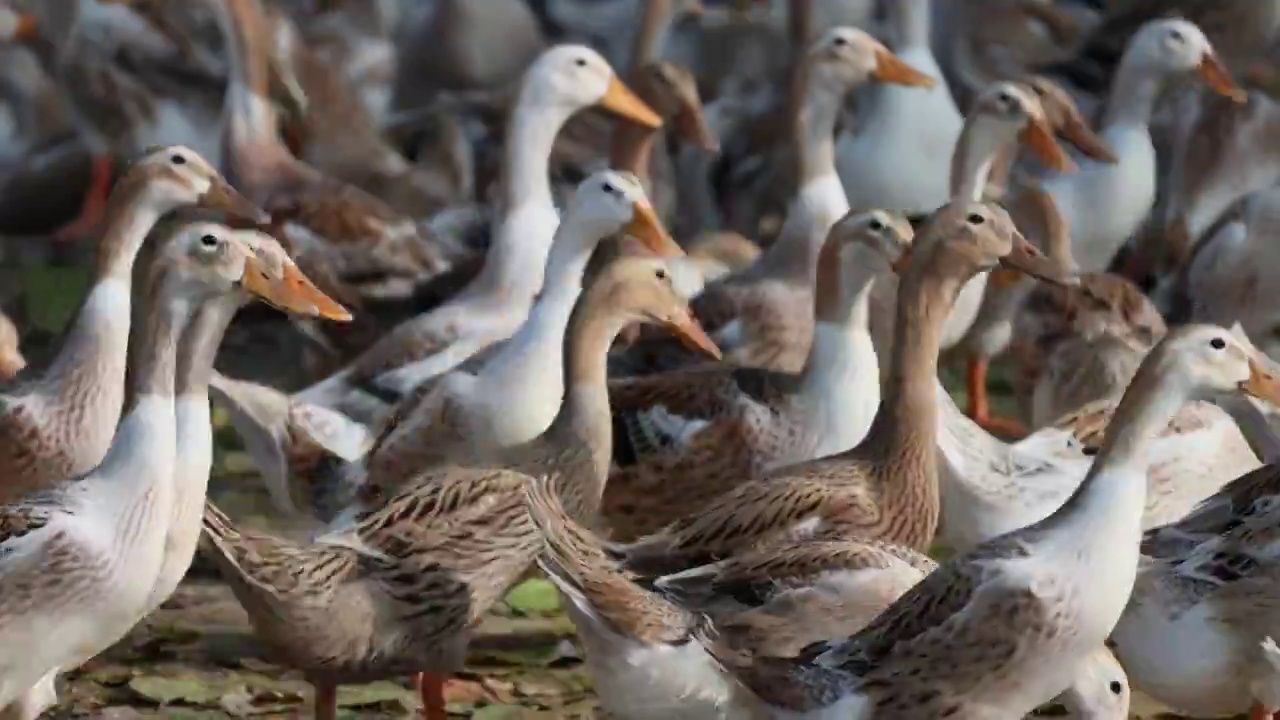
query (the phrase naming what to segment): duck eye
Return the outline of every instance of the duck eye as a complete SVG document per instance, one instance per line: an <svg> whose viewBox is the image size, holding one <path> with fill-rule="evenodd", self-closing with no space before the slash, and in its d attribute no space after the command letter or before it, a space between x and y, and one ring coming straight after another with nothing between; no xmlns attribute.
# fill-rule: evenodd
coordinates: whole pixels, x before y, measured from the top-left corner
<svg viewBox="0 0 1280 720"><path fill-rule="evenodd" d="M655 276L659 279L667 279L667 274L666 270L662 268L655 269Z"/></svg>
<svg viewBox="0 0 1280 720"><path fill-rule="evenodd" d="M1122 683L1116 680L1112 680L1109 685L1109 688L1112 693L1116 695L1120 695L1123 691L1123 687Z"/></svg>
<svg viewBox="0 0 1280 720"><path fill-rule="evenodd" d="M617 194L618 192L617 188L609 182L607 181L602 184L602 188L606 193L611 194Z"/></svg>
<svg viewBox="0 0 1280 720"><path fill-rule="evenodd" d="M1226 342L1223 338L1219 337L1214 337L1210 342L1210 346L1217 350L1223 350L1226 346Z"/></svg>
<svg viewBox="0 0 1280 720"><path fill-rule="evenodd" d="M218 246L218 239L215 235L207 234L201 237L200 241L203 246L207 248L212 248Z"/></svg>
<svg viewBox="0 0 1280 720"><path fill-rule="evenodd" d="M837 35L834 39L833 44L837 47L843 47L848 46L849 42L847 38L841 35Z"/></svg>
<svg viewBox="0 0 1280 720"><path fill-rule="evenodd" d="M972 213L967 216L966 220L969 224L976 225L980 225L985 222L985 218L981 215L977 213Z"/></svg>
<svg viewBox="0 0 1280 720"><path fill-rule="evenodd" d="M579 57L575 59L575 65L579 67L586 67L588 63L585 57Z"/></svg>
<svg viewBox="0 0 1280 720"><path fill-rule="evenodd" d="M1170 38L1174 41L1178 43L1185 42L1186 38L1184 34L1179 30L1174 29L1170 33Z"/></svg>
<svg viewBox="0 0 1280 720"><path fill-rule="evenodd" d="M186 163L186 159L183 155L179 154L175 154L171 156L171 163L175 165L182 165Z"/></svg>
<svg viewBox="0 0 1280 720"><path fill-rule="evenodd" d="M869 228L873 231L882 231L885 227L884 223L877 219L873 219L869 224Z"/></svg>

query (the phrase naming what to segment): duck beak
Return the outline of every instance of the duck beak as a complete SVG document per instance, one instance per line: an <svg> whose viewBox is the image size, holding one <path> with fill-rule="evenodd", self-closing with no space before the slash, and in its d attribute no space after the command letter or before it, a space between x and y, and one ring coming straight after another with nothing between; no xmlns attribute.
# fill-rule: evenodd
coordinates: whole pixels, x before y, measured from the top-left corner
<svg viewBox="0 0 1280 720"><path fill-rule="evenodd" d="M269 220L265 212L234 188L221 177L213 177L209 189L201 196L199 204L203 207L223 211L233 216L256 223L263 223Z"/></svg>
<svg viewBox="0 0 1280 720"><path fill-rule="evenodd" d="M285 311L315 317L322 317L341 322L348 322L353 318L348 310L322 292L292 263L286 265L280 277L275 278L269 268L252 252L246 259L241 284L245 290L273 306Z"/></svg>
<svg viewBox="0 0 1280 720"><path fill-rule="evenodd" d="M35 16L30 13L16 13L14 18L15 22L13 30L12 40L18 42L26 42L34 40L39 37L39 25Z"/></svg>
<svg viewBox="0 0 1280 720"><path fill-rule="evenodd" d="M909 270L912 260L912 251L911 246L907 246L902 251L898 259L891 264L891 268L894 273L901 277Z"/></svg>
<svg viewBox="0 0 1280 720"><path fill-rule="evenodd" d="M610 79L608 87L599 102L601 107L623 118L652 129L656 129L662 126L662 118L621 81L615 74Z"/></svg>
<svg viewBox="0 0 1280 720"><path fill-rule="evenodd" d="M698 146L710 153L715 154L720 152L719 140L707 124L703 113L699 107L691 105L683 105L681 109L675 118L675 129L680 139L687 143Z"/></svg>
<svg viewBox="0 0 1280 720"><path fill-rule="evenodd" d="M1114 164L1118 161L1114 154L1102 139L1088 125L1076 110L1072 110L1066 116L1060 129L1060 134L1085 155L1092 159L1110 164Z"/></svg>
<svg viewBox="0 0 1280 720"><path fill-rule="evenodd" d="M1036 156L1046 167L1057 172L1073 172L1077 169L1075 164L1057 143L1055 135L1048 123L1043 117L1032 117L1019 135L1020 141L1031 149Z"/></svg>
<svg viewBox="0 0 1280 720"><path fill-rule="evenodd" d="M678 257L686 255L683 250L666 231L651 204L646 201L638 200L633 203L633 219L622 228L623 233L641 242L647 250L659 256L670 257Z"/></svg>
<svg viewBox="0 0 1280 720"><path fill-rule="evenodd" d="M1000 268L991 272L988 282L994 289L1008 289L1018 284L1023 279L1023 274L1021 271L1004 268Z"/></svg>
<svg viewBox="0 0 1280 720"><path fill-rule="evenodd" d="M933 87L936 83L935 79L921 72L908 64L886 48L878 48L876 52L876 67L872 74L872 78L880 82L896 84L907 86L928 88Z"/></svg>
<svg viewBox="0 0 1280 720"><path fill-rule="evenodd" d="M1078 278L1066 269L1061 267L1028 241L1018 232L1014 232L1013 249L998 262L1007 270L1028 275L1043 281L1060 285L1078 285ZM1003 282L1013 282L1006 278Z"/></svg>
<svg viewBox="0 0 1280 720"><path fill-rule="evenodd" d="M1206 52L1197 68L1197 74L1212 90L1239 103L1247 102L1248 93L1235 83L1226 67L1214 53Z"/></svg>
<svg viewBox="0 0 1280 720"><path fill-rule="evenodd" d="M715 360L719 360L723 357L720 349L686 308L681 310L675 315L663 323L666 329L673 334L689 349L707 356Z"/></svg>
<svg viewBox="0 0 1280 720"><path fill-rule="evenodd" d="M1240 384L1240 391L1269 403L1274 406L1280 407L1280 379L1270 372L1265 362L1250 358L1249 363L1250 374L1249 379Z"/></svg>

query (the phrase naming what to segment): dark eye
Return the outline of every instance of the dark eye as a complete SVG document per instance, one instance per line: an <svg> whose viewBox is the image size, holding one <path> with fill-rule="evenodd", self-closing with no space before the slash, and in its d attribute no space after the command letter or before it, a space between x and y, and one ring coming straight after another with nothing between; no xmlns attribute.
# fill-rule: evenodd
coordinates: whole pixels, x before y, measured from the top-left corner
<svg viewBox="0 0 1280 720"><path fill-rule="evenodd" d="M204 247L211 248L218 246L218 239L215 235L207 234L201 237L201 243Z"/></svg>
<svg viewBox="0 0 1280 720"><path fill-rule="evenodd" d="M1217 350L1223 350L1226 346L1226 342L1223 338L1219 337L1214 337L1210 342L1210 346Z"/></svg>
<svg viewBox="0 0 1280 720"><path fill-rule="evenodd" d="M846 46L850 43L847 38L838 34L834 39L833 43L837 47L842 47Z"/></svg>
<svg viewBox="0 0 1280 720"><path fill-rule="evenodd" d="M985 222L985 218L981 215L977 213L972 213L967 216L966 220L969 224L976 225L980 225Z"/></svg>
<svg viewBox="0 0 1280 720"><path fill-rule="evenodd" d="M175 154L171 156L171 163L177 165L182 165L186 163L186 159L183 155L179 154Z"/></svg>
<svg viewBox="0 0 1280 720"><path fill-rule="evenodd" d="M602 188L606 193L611 194L616 194L619 192L617 188L609 182L607 181L603 183Z"/></svg>
<svg viewBox="0 0 1280 720"><path fill-rule="evenodd" d="M655 269L655 276L659 279L667 279L667 274L666 270L662 268Z"/></svg>
<svg viewBox="0 0 1280 720"><path fill-rule="evenodd" d="M1186 38L1184 34L1180 31L1175 29L1170 32L1170 38L1174 41L1180 43L1185 42Z"/></svg>
<svg viewBox="0 0 1280 720"><path fill-rule="evenodd" d="M1120 695L1123 690L1123 686L1121 682L1114 680L1109 683L1109 688L1112 693L1116 695Z"/></svg>
<svg viewBox="0 0 1280 720"><path fill-rule="evenodd" d="M869 224L869 228L873 231L877 232L885 229L885 224L878 219L873 219Z"/></svg>
<svg viewBox="0 0 1280 720"><path fill-rule="evenodd" d="M575 60L575 65L579 67L586 67L588 63L587 62L586 58L580 57Z"/></svg>

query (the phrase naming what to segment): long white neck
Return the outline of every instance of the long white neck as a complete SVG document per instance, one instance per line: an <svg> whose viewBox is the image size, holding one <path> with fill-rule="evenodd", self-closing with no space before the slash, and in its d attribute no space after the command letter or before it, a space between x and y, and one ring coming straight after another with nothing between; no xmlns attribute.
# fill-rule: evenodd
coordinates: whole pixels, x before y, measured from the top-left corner
<svg viewBox="0 0 1280 720"><path fill-rule="evenodd" d="M58 354L41 380L41 388L61 391L77 375L92 375L99 390L114 389L119 397L115 402L122 403L132 308L132 277L135 260L151 229L162 213L150 203L137 202L131 210L119 214L107 233L118 237L118 243L100 267L98 279L92 287L64 340ZM73 398L58 397L67 401Z"/></svg>
<svg viewBox="0 0 1280 720"><path fill-rule="evenodd" d="M930 32L930 14L932 9L930 0L897 0L888 4L894 28L897 33L898 49L915 48L929 49L931 43Z"/></svg>
<svg viewBox="0 0 1280 720"><path fill-rule="evenodd" d="M787 273L805 273L804 277L812 279L818 255L830 227L849 211L849 203L835 166L834 131L844 94L847 90L811 71L807 74L805 94L797 124L800 183L797 195L789 207L784 225L777 240L760 260L761 265Z"/></svg>
<svg viewBox="0 0 1280 720"><path fill-rule="evenodd" d="M820 457L841 452L859 444L867 434L881 400L879 367L869 327L870 296L877 275L875 262L852 263L841 283L834 307L819 311L815 324L813 340L801 380L799 404L806 409L821 438L815 455Z"/></svg>
<svg viewBox="0 0 1280 720"><path fill-rule="evenodd" d="M468 291L490 294L513 291L532 295L543 285L543 271L558 222L549 179L549 161L554 139L575 109L534 96L532 88L526 87L522 91L508 126L505 150L503 186L504 199L503 213L483 268Z"/></svg>
<svg viewBox="0 0 1280 720"><path fill-rule="evenodd" d="M1102 124L1103 131L1119 126L1129 126L1148 129L1155 105L1161 89L1162 74L1145 65L1143 59L1126 53L1117 71L1107 101Z"/></svg>
<svg viewBox="0 0 1280 720"><path fill-rule="evenodd" d="M1016 140L1017 128L990 117L975 114L967 120L955 148L952 159L950 186L953 199L982 200L992 168L998 154Z"/></svg>
<svg viewBox="0 0 1280 720"><path fill-rule="evenodd" d="M563 354L565 333L575 304L581 292L583 276L593 250L604 234L570 214L557 230L547 263L547 280L526 321L501 351L488 362L480 372L481 377L493 383L492 387L504 387L512 392L535 390L549 398L554 395L557 408L563 393Z"/></svg>

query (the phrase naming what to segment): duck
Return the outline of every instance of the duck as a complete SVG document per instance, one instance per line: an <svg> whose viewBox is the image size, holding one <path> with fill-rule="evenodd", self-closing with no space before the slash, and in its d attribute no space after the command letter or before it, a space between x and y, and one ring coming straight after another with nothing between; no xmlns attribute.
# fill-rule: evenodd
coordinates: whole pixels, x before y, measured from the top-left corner
<svg viewBox="0 0 1280 720"><path fill-rule="evenodd" d="M476 461L502 449L524 444L541 435L555 418L563 396L563 355L567 325L581 290L585 268L601 242L619 232L637 239L642 249L656 256L681 257L684 253L664 229L638 178L629 172L608 170L592 174L580 184L557 230L548 262L546 289L535 302L526 322L510 339L494 344L473 358L479 367L461 367L430 380L431 385L396 407L393 421L383 424L364 464L368 474L364 482L380 485L383 492L391 492L423 469L446 462ZM405 381L400 391L412 390L416 379Z"/></svg>
<svg viewBox="0 0 1280 720"><path fill-rule="evenodd" d="M335 718L337 683L366 681L407 672L431 674L419 683L428 720L445 718L441 675L460 668L470 629L534 561L540 542L524 508L523 489L527 473L555 478L571 501L574 514L584 520L596 514L608 459L607 407L605 354L617 333L632 321L660 323L715 355L720 354L692 316L661 257L621 257L602 271L576 306L566 341L564 401L554 423L539 438L482 467L456 465L433 469L389 499L363 497L365 503L314 543L302 544L238 529L213 504L206 504L204 527L211 557L245 609L271 658L300 670L316 687L316 718Z"/></svg>
<svg viewBox="0 0 1280 720"><path fill-rule="evenodd" d="M7 502L52 483L85 474L98 465L110 448L123 405L134 262L153 226L164 213L195 204L219 209L255 221L261 211L228 184L215 168L189 147L174 146L157 149L135 161L110 195L92 283L51 364L42 372L23 379L0 394L0 476L0 502Z"/></svg>
<svg viewBox="0 0 1280 720"><path fill-rule="evenodd" d="M205 303L194 313L180 341L175 380L176 459L172 481L173 501L162 561L144 616L170 598L190 568L201 533L201 519L213 458L213 432L209 399L214 357L224 333L237 311L254 297L288 312L340 322L351 321L351 313L315 287L274 238L259 231L238 231L235 236L256 256L239 283L249 291L227 293ZM217 237L218 225L193 225L186 232L200 232Z"/></svg>
<svg viewBox="0 0 1280 720"><path fill-rule="evenodd" d="M881 207L901 210L914 217L922 216L945 204L951 195L949 163L964 126L964 118L954 100L931 48L931 17L933 3L929 0L904 0L887 5L890 25L895 37L895 50L904 62L937 81L924 91L893 87L881 87L864 114L860 112L854 130L842 132L835 147L836 165L851 207Z"/></svg>
<svg viewBox="0 0 1280 720"><path fill-rule="evenodd" d="M913 232L905 217L884 211L851 212L831 227L819 261L814 300L815 331L809 357L802 373L788 374L748 367L707 366L610 381L610 401L613 412L615 470L606 483L602 512L614 540L632 539L657 530L678 516L689 513L739 483L784 465L841 452L862 442L880 403L880 371L868 328L869 296L876 281L907 266Z"/></svg>
<svg viewBox="0 0 1280 720"><path fill-rule="evenodd" d="M951 188L955 197L977 200L983 199L988 179L997 160L1005 157L1009 149L1023 143L1029 146L1046 165L1060 172L1073 171L1075 166L1057 143L1054 132L1035 93L1018 83L998 82L985 90L975 101L955 148L951 170ZM955 302L941 339L942 347L949 348L957 344L976 320L988 282L987 273L981 273L968 282ZM886 282L873 297L875 301L873 334L877 341L877 351L886 358L890 357L894 328L892 321L896 287Z"/></svg>
<svg viewBox="0 0 1280 720"><path fill-rule="evenodd" d="M698 317L735 364L793 373L801 372L811 343L812 323L797 320L809 315L813 304L812 289L819 255L829 227L851 209L836 173L833 153L835 124L844 96L867 82L895 83L911 88L928 87L934 80L905 63L865 32L855 28L839 27L828 30L809 45L803 63L801 100L795 104L795 145L799 163L799 185L778 238L751 268L705 287L694 302ZM672 348L642 343L632 348L629 365L640 372L677 367L687 362L689 356Z"/></svg>
<svg viewBox="0 0 1280 720"><path fill-rule="evenodd" d="M272 274L274 269L259 261L254 242L220 224L179 224L159 245L145 288L145 319L130 362L128 405L107 454L96 468L84 475L64 479L0 507L0 544L3 548L0 570L10 588L0 610L0 632L9 651L0 654L0 708L26 718L40 715L57 671L77 667L121 638L151 609L148 604L164 556L175 492L175 472L195 469L178 459L175 401L176 374L181 368L185 385L197 375L196 359L179 350L198 350L207 357L215 348L183 346L182 339L197 311L229 294L254 293L288 310L315 311L310 282L300 286ZM197 444L212 445L207 435Z"/></svg>
<svg viewBox="0 0 1280 720"><path fill-rule="evenodd" d="M1116 158L1114 163L1082 160L1079 174L1049 178L1041 184L1070 231L1072 255L1082 272L1105 272L1115 255L1151 212L1156 196L1156 156L1150 133L1150 122L1158 93L1169 81L1192 74L1203 80L1209 89L1242 104L1248 96L1233 80L1204 33L1195 24L1183 19L1169 18L1149 21L1131 37L1111 87L1099 133Z"/></svg>
<svg viewBox="0 0 1280 720"><path fill-rule="evenodd" d="M1139 571L1142 511L1145 500L1145 456L1157 432L1186 401L1244 392L1280 401L1280 384L1266 370L1265 360L1238 342L1225 328L1196 324L1171 331L1148 356L1127 392L1104 444L1088 474L1071 498L1045 520L1003 535L948 559L856 634L844 639L815 643L793 660L753 667L752 688L776 714L790 712L793 717L871 716L932 717L950 713L966 717L1020 717L1062 692L1084 660L1098 651L1122 617ZM956 645L961 635L973 641Z"/></svg>
<svg viewBox="0 0 1280 720"><path fill-rule="evenodd" d="M1221 717L1248 712L1252 719L1271 719L1280 708L1275 695L1277 676L1273 621L1269 607L1275 603L1274 560L1269 549L1274 534L1277 481L1276 465L1270 464L1235 478L1185 518L1148 531L1143 538L1142 557L1133 594L1111 636L1112 647L1130 672L1135 687L1178 712L1200 717ZM1194 662L1179 651L1191 645L1197 649ZM1208 675L1213 669L1231 669L1223 674Z"/></svg>
<svg viewBox="0 0 1280 720"><path fill-rule="evenodd" d="M417 366L423 379L452 369L483 348L511 336L525 320L543 281L547 255L559 221L548 180L547 160L556 134L572 114L598 104L614 113L656 127L662 119L628 89L599 54L583 46L563 45L548 50L527 70L508 128L504 151L506 155L502 184L504 196L494 238L480 273L449 301L393 328L346 367L298 393L301 401L338 409L366 421L384 410L381 403L360 403L359 388L388 371L418 360L430 359L430 366Z"/></svg>
<svg viewBox="0 0 1280 720"><path fill-rule="evenodd" d="M917 234L909 268L900 283L893 364L875 420L863 442L845 452L787 466L743 483L693 513L633 542L616 544L613 550L626 568L650 578L726 557L747 547L794 538L831 533L850 534L926 550L935 532L939 515L937 445L938 410L935 389L940 335L948 312L962 285L977 273L1001 264L1057 281L1066 281L1050 261L1025 241L1003 209L979 202L960 199L941 208Z"/></svg>

